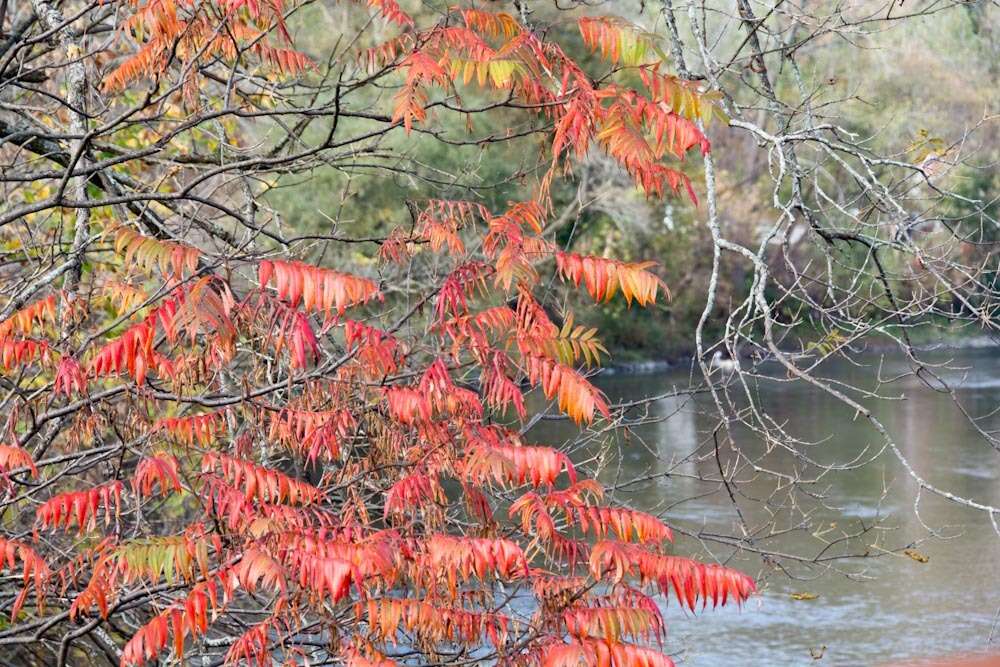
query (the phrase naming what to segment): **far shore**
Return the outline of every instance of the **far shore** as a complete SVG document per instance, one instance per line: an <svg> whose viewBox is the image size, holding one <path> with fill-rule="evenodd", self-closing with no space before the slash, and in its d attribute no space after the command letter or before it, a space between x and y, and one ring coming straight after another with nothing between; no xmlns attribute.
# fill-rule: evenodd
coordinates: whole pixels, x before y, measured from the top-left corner
<svg viewBox="0 0 1000 667"><path fill-rule="evenodd" d="M649 358L610 363L599 370L601 376L623 375L643 375L659 373L678 368L689 368L695 362L695 356L689 352L661 357L653 356ZM958 350L1000 347L1000 337L993 337L986 335L949 337L933 342L914 343L914 348L919 351L934 351L952 349ZM889 352L900 349L896 342L887 339L881 341L868 343L864 352L872 354ZM800 350L786 350L790 355L800 354ZM750 357L746 357L747 362L751 361Z"/></svg>

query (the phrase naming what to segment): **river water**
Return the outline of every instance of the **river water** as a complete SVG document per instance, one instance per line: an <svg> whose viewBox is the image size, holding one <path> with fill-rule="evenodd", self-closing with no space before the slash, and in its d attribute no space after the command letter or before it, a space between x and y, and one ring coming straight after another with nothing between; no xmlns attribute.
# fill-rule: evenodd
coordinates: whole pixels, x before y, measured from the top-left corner
<svg viewBox="0 0 1000 667"><path fill-rule="evenodd" d="M870 557L831 562L835 569L779 558L786 571L747 552L736 553L718 541L678 536L675 553L724 561L757 577L761 592L743 607L685 613L673 601L663 608L668 634L665 646L680 664L696 666L740 665L877 665L990 648L1000 651L1000 627L995 627L1000 603L1000 541L985 515L923 494L916 512L917 486L891 454L885 453L861 468L830 473L807 489L824 498L806 506L812 513L805 527L782 524L787 493L778 476L742 474L736 498L748 526L759 526L773 512L783 533L755 544L772 551L813 557L841 535L878 525L859 538L830 546L825 554L866 554ZM673 526L693 535L738 535L740 525L732 500L718 481L718 467L732 460L723 447L717 461L711 433L717 421L708 394L665 398L652 404L649 415L659 421L636 428L628 437L605 435L580 447L574 456L583 463L613 440L599 478L609 487L642 476L648 480L623 487L617 499L660 515ZM864 401L886 425L917 472L937 486L984 503L1000 504L1000 454L977 434L948 395L934 391L906 372L904 359L872 355L855 364L840 360L826 362L820 372L830 379L874 388L873 378L882 377L881 394L890 398ZM790 383L774 368L775 381L762 381L754 387L759 403L794 436L812 442L807 455L825 464L849 462L881 442L870 426L820 391L800 382ZM943 376L956 386L956 397L970 414L983 415L1000 409L1000 348L931 353L934 362L952 361ZM597 383L613 402L632 401L690 386L690 369L659 374L598 378ZM797 467L789 452L768 446L749 431L736 429L736 442L770 471L790 475ZM579 432L566 421L545 421L528 433L532 443L570 442ZM1000 413L981 421L984 429L1000 429ZM916 542L912 557L898 551ZM927 541L929 528L943 536Z"/></svg>

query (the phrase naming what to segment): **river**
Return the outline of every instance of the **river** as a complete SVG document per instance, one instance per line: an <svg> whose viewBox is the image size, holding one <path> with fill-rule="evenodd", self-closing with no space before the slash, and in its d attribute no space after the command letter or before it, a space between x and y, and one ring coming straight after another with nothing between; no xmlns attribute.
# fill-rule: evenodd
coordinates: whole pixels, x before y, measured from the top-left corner
<svg viewBox="0 0 1000 667"><path fill-rule="evenodd" d="M764 541L760 546L785 553L813 555L838 536L880 522L878 529L829 550L878 556L835 562L837 570L781 560L795 579L751 554L739 553L728 563L758 577L761 592L743 607L685 613L673 601L663 609L668 633L665 648L682 665L876 665L946 654L985 650L993 629L993 650L1000 650L1000 628L995 628L1000 600L1000 541L985 515L924 494L915 513L917 486L891 454L886 452L862 468L830 473L808 488L826 497L811 507L810 525ZM732 455L715 458L710 432L716 422L708 394L665 398L652 404L650 414L660 421L638 427L629 438L616 436L600 478L609 487L640 476L652 479L623 488L619 497L638 508L661 514L666 522L689 533L737 535L740 523L726 489L698 478L718 477L718 465L727 465ZM893 379L908 369L902 357L863 356L859 365L840 360L825 362L821 373L832 380L872 387L875 376L888 380L879 391L890 399L864 401L890 431L918 473L934 484L983 503L1000 504L1000 454L977 435L947 394L933 391L912 376ZM772 369L779 381L763 381L755 388L760 404L793 435L816 443L807 449L810 457L828 464L851 461L880 442L873 428L819 390L799 382L783 382L784 375ZM1000 410L1000 351L996 348L931 353L932 361L953 360L944 376L956 386L956 396L971 414L981 415ZM689 386L689 368L652 375L611 376L595 381L613 402L632 401ZM766 517L765 500L780 518L786 493L774 475L743 476L735 495L749 526L759 525ZM736 442L772 471L788 475L796 466L791 456L779 447L767 452L765 443L748 431L736 429ZM719 543L678 536L675 553L707 559L726 558L733 552ZM545 421L528 433L530 442L557 443L571 440L579 432L567 421ZM895 550L928 536L928 526L945 536L917 543L911 557ZM575 451L578 461L600 449L594 441ZM1000 430L1000 413L981 421L982 428Z"/></svg>

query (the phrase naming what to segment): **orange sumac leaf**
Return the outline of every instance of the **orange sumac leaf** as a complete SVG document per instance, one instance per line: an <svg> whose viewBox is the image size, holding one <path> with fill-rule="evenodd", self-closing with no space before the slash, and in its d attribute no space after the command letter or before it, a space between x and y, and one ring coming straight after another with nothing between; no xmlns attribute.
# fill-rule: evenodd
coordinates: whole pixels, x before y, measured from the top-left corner
<svg viewBox="0 0 1000 667"><path fill-rule="evenodd" d="M246 499L255 499L261 502L283 502L306 505L322 500L323 493L315 487L305 482L276 471L260 466L251 462L211 451L202 458L202 472L208 472L218 469L229 484L237 488L242 488Z"/></svg>
<svg viewBox="0 0 1000 667"><path fill-rule="evenodd" d="M306 368L310 357L317 363L320 359L320 351L318 341L313 331L308 318L304 313L296 312L292 317L287 329L288 346L293 368ZM281 342L275 346L281 350Z"/></svg>
<svg viewBox="0 0 1000 667"><path fill-rule="evenodd" d="M422 51L413 51L399 64L399 68L406 70L406 82L394 98L393 123L402 122L407 133L411 132L413 123L425 120L427 98L423 88L424 83L436 83L444 88L451 84L448 73L435 58Z"/></svg>
<svg viewBox="0 0 1000 667"><path fill-rule="evenodd" d="M369 648L363 650L354 645L350 645L343 650L341 657L346 667L396 667L397 663L387 658L373 649Z"/></svg>
<svg viewBox="0 0 1000 667"><path fill-rule="evenodd" d="M566 252L557 252L556 257L557 269L562 277L578 286L583 282L589 294L597 301L608 301L620 290L630 305L634 298L640 306L655 303L659 287L666 288L662 281L647 270L656 264L652 262L626 263L615 260Z"/></svg>
<svg viewBox="0 0 1000 667"><path fill-rule="evenodd" d="M576 482L576 471L571 461L564 453L548 447L530 446L503 446L485 445L473 449L465 463L465 472L470 480L479 483L490 481L500 484L522 485L530 481L533 486L553 485L561 472L565 471L571 482Z"/></svg>
<svg viewBox="0 0 1000 667"><path fill-rule="evenodd" d="M475 347L486 347L485 335L490 334L496 335L503 334L509 334L515 323L515 311L505 304L486 309L477 313L453 318L443 323L442 328L452 339L456 347L470 339Z"/></svg>
<svg viewBox="0 0 1000 667"><path fill-rule="evenodd" d="M209 335L215 348L222 348L227 352L236 336L235 327L231 320L231 314L236 302L227 283L214 276L204 276L193 283L175 298L164 302L157 312L170 341L177 330L183 328L188 334L192 343L199 332ZM220 350L216 350L215 356L219 356ZM229 355L223 355L227 361Z"/></svg>
<svg viewBox="0 0 1000 667"><path fill-rule="evenodd" d="M608 579L617 583L627 576L635 576L643 583L657 583L665 596L671 588L679 603L693 611L699 598L704 607L710 599L713 605L726 604L731 598L740 604L756 590L753 580L745 574L723 566L702 563L690 559L651 552L637 545L602 540L593 547L590 559L591 574L598 579Z"/></svg>
<svg viewBox="0 0 1000 667"><path fill-rule="evenodd" d="M320 411L312 411L289 408L269 412L270 420L268 439L279 442L293 451L304 453L309 461L316 461L321 453L326 460L334 460L339 456L342 443L346 441L357 428L357 423L353 415L349 410L339 409Z"/></svg>
<svg viewBox="0 0 1000 667"><path fill-rule="evenodd" d="M458 234L456 226L450 221L439 221L429 217L422 221L422 226L420 230L420 236L427 240L432 251L437 253L446 247L453 256L461 256L465 251L465 246Z"/></svg>
<svg viewBox="0 0 1000 667"><path fill-rule="evenodd" d="M463 227L474 222L476 219L487 220L490 216L489 210L481 204L464 200L438 199L427 199L420 214L419 220L431 219L445 221L449 221L452 226L456 228Z"/></svg>
<svg viewBox="0 0 1000 667"><path fill-rule="evenodd" d="M272 664L270 646L271 642L270 633L279 631L292 632L287 622L277 616L272 616L252 626L236 639L225 655L225 664L234 666L239 664L254 665L258 667L268 667Z"/></svg>
<svg viewBox="0 0 1000 667"><path fill-rule="evenodd" d="M405 12L401 8L396 0L367 0L368 4L373 7L378 9L384 18L401 26L410 26L414 23L412 18Z"/></svg>
<svg viewBox="0 0 1000 667"><path fill-rule="evenodd" d="M87 385L86 376L81 366L77 360L68 356L64 356L60 360L56 370L54 381L53 392L55 395L63 394L68 397L75 393L85 393Z"/></svg>
<svg viewBox="0 0 1000 667"><path fill-rule="evenodd" d="M133 635L125 645L121 658L121 667L140 665L153 659L166 648L172 637L177 659L182 659L185 639L188 635L197 636L203 635L208 629L210 611L213 619L221 610L230 591L224 582L221 586L214 579L196 585L182 603L178 603L156 616Z"/></svg>
<svg viewBox="0 0 1000 667"><path fill-rule="evenodd" d="M126 644L121 657L121 663L123 667L130 665L142 665L148 660L154 659L168 644L172 624L174 631L180 639L181 649L186 630L182 627L184 622L182 612L172 609L158 615L138 630ZM179 620L174 621L175 617Z"/></svg>
<svg viewBox="0 0 1000 667"><path fill-rule="evenodd" d="M485 277L494 270L483 262L468 262L459 266L448 275L442 284L435 303L435 310L438 322L443 324L450 315L458 317L463 315L468 311L467 295L473 292L477 287L485 291L486 287Z"/></svg>
<svg viewBox="0 0 1000 667"><path fill-rule="evenodd" d="M275 47L262 42L253 45L254 52L264 61L270 63L273 68L283 74L294 76L311 69L316 69L316 63L305 54L292 48Z"/></svg>
<svg viewBox="0 0 1000 667"><path fill-rule="evenodd" d="M69 619L74 620L80 615L89 613L92 608L96 605L102 618L108 618L111 598L115 592L112 583L113 568L110 560L103 551L113 542L113 538L107 538L99 544L97 549L89 553L85 552L84 558L78 557L77 562L72 563L75 578L75 572L82 568L89 560L93 561L93 570L90 580L74 599L69 610Z"/></svg>
<svg viewBox="0 0 1000 667"><path fill-rule="evenodd" d="M112 517L119 518L121 495L124 484L118 480L83 491L74 491L58 494L47 501L36 510L36 522L45 528L69 528L75 524L81 533L95 528L99 509L104 506L105 525L110 524Z"/></svg>
<svg viewBox="0 0 1000 667"><path fill-rule="evenodd" d="M377 284L372 280L310 265L302 262L275 260L264 260L259 263L259 280L261 287L268 285L272 280L280 298L286 299L294 306L302 302L303 309L324 312L328 315L335 309L340 315L350 306L365 303L380 295Z"/></svg>
<svg viewBox="0 0 1000 667"><path fill-rule="evenodd" d="M402 228L397 227L392 229L380 246L379 253L379 258L382 263L390 263L403 264L412 257L413 251L409 234Z"/></svg>
<svg viewBox="0 0 1000 667"><path fill-rule="evenodd" d="M203 535L179 535L132 540L117 547L112 556L115 566L114 577L120 576L127 584L143 579L155 585L162 579L172 584L179 579L190 583L198 577L207 577L209 572L209 548L214 540ZM216 542L215 546L218 552L220 545Z"/></svg>
<svg viewBox="0 0 1000 667"><path fill-rule="evenodd" d="M181 281L185 272L189 274L195 273L201 252L198 248L175 242L162 240L140 234L126 227L122 227L117 230L115 245L115 253L124 255L123 263L126 268L137 266L148 273L158 268L162 274Z"/></svg>
<svg viewBox="0 0 1000 667"><path fill-rule="evenodd" d="M38 472L30 453L21 447L14 445L0 445L0 473L6 475L11 471L18 468L25 468L30 472L33 477L37 477Z"/></svg>
<svg viewBox="0 0 1000 667"><path fill-rule="evenodd" d="M272 342L276 352L280 352L287 347L293 369L307 367L309 358L318 361L321 355L318 340L311 325L308 315L260 291L258 300L252 301L248 299L243 302L237 312L239 321L260 331L268 341Z"/></svg>
<svg viewBox="0 0 1000 667"><path fill-rule="evenodd" d="M459 11L467 28L483 33L492 38L502 36L509 40L522 31L522 27L513 16L504 12L491 12L473 8L461 7Z"/></svg>
<svg viewBox="0 0 1000 667"><path fill-rule="evenodd" d="M626 508L583 506L576 506L575 511L577 524L583 532L593 532L598 538L603 538L613 533L620 541L628 541L634 537L635 541L641 543L653 543L673 539L672 530L657 518L647 513Z"/></svg>
<svg viewBox="0 0 1000 667"><path fill-rule="evenodd" d="M96 377L119 374L124 369L136 379L137 384L143 384L148 370L152 364L155 329L151 322L143 321L127 330L118 338L105 345L89 363L89 367Z"/></svg>
<svg viewBox="0 0 1000 667"><path fill-rule="evenodd" d="M285 591L287 587L285 577L285 573L279 562L261 549L251 548L245 551L240 561L233 569L233 573L240 585L247 591L255 591L259 586L263 585L274 591Z"/></svg>
<svg viewBox="0 0 1000 667"><path fill-rule="evenodd" d="M593 637L601 638L610 643L619 641L626 636L639 640L649 641L653 639L662 640L664 633L663 620L657 609L641 609L633 607L587 607L573 606L563 612L563 618L568 634L581 639Z"/></svg>
<svg viewBox="0 0 1000 667"><path fill-rule="evenodd" d="M35 326L43 326L47 322L52 323L56 322L56 312L57 296L53 294L29 305L17 311L7 319L0 323L0 339L5 339L15 333L24 336L29 336L33 331Z"/></svg>
<svg viewBox="0 0 1000 667"><path fill-rule="evenodd" d="M564 643L560 642L551 644L544 649L541 659L541 667L674 667L675 663L667 656L655 650L633 645L595 639L587 639Z"/></svg>
<svg viewBox="0 0 1000 667"><path fill-rule="evenodd" d="M247 498L245 490L234 488L220 478L208 475L202 493L209 514L225 521L231 530L241 533L246 532L256 536L278 533L292 529L304 529L308 527L329 528L334 522L334 517L320 509L311 507L295 507L287 505L267 503L254 503L255 498Z"/></svg>
<svg viewBox="0 0 1000 667"><path fill-rule="evenodd" d="M345 346L348 351L356 350L359 364L367 371L377 377L393 373L398 369L403 353L402 348L396 338L380 329L352 320L345 320Z"/></svg>
<svg viewBox="0 0 1000 667"><path fill-rule="evenodd" d="M182 489L178 475L178 460L172 455L165 452L159 452L151 456L142 459L137 466L132 482L133 492L144 497L152 494L154 484L159 485L159 492L161 496L167 496L171 491L180 492Z"/></svg>
<svg viewBox="0 0 1000 667"><path fill-rule="evenodd" d="M674 75L662 72L656 64L639 68L640 77L648 90L653 103L664 103L673 112L693 121L700 119L707 125L714 116L728 120L718 101L721 96L718 91L706 92L701 91L699 82L684 80Z"/></svg>
<svg viewBox="0 0 1000 667"><path fill-rule="evenodd" d="M392 531L386 531L365 537L358 536L355 531L330 531L304 530L300 531L286 531L278 541L280 548L290 551L299 551L325 558L335 558L352 564L363 581L377 576L387 582L393 582L398 574L397 561L401 547L397 535Z"/></svg>
<svg viewBox="0 0 1000 667"><path fill-rule="evenodd" d="M524 552L518 544L507 539L469 538L438 534L430 536L426 544L428 575L441 575L446 577L453 591L459 579L468 580L474 577L484 582L489 577L495 576L506 579L528 576L529 571Z"/></svg>
<svg viewBox="0 0 1000 667"><path fill-rule="evenodd" d="M331 602L335 603L348 596L353 583L360 592L362 581L359 568L352 563L337 557L329 557L301 550L293 550L288 553L286 560L290 571L297 574L297 583L304 589L308 590L317 601L329 598Z"/></svg>
<svg viewBox="0 0 1000 667"><path fill-rule="evenodd" d="M524 358L529 383L540 386L547 399L557 398L559 409L578 423L592 422L595 412L599 412L607 418L611 416L603 394L574 369L545 357L531 355Z"/></svg>
<svg viewBox="0 0 1000 667"><path fill-rule="evenodd" d="M27 595L29 583L34 583L40 609L44 599L45 588L52 574L51 570L46 562L34 549L20 541L0 537L0 568L11 570L15 568L19 559L22 566L22 582L24 587L13 603L11 614L12 621L16 619Z"/></svg>
<svg viewBox="0 0 1000 667"><path fill-rule="evenodd" d="M176 441L190 447L196 443L202 446L207 446L213 443L220 433L224 433L228 428L226 420L227 411L218 411L208 413L178 417L161 418L154 422L151 433L164 432Z"/></svg>
<svg viewBox="0 0 1000 667"><path fill-rule="evenodd" d="M384 517L402 514L408 511L420 509L424 506L436 502L445 503L445 496L436 475L431 475L420 472L415 472L402 478L392 485L386 493L385 500Z"/></svg>
<svg viewBox="0 0 1000 667"><path fill-rule="evenodd" d="M179 306L179 299L172 298L165 301L151 312L141 321L127 329L124 333L101 348L88 364L88 370L97 377L115 375L125 370L135 379L137 384L142 385L150 368L154 367L154 346L157 322L161 325L169 341L176 340L175 320Z"/></svg>
<svg viewBox="0 0 1000 667"><path fill-rule="evenodd" d="M485 402L497 409L504 410L513 405L519 417L523 419L526 415L523 395L519 386L507 375L508 359L506 354L499 350L493 350L486 354L482 364L483 370L481 381Z"/></svg>
<svg viewBox="0 0 1000 667"><path fill-rule="evenodd" d="M662 55L653 40L654 36L643 32L633 25L617 17L605 16L583 17L578 19L578 26L585 45L593 51L600 51L603 58L611 62L631 66L640 65L646 62L651 51L656 60L663 60Z"/></svg>
<svg viewBox="0 0 1000 667"><path fill-rule="evenodd" d="M371 632L381 641L396 641L398 632L403 631L415 635L422 640L435 643L456 642L469 646L478 646L485 634L496 647L505 643L511 623L507 616L485 612L476 612L458 608L443 607L421 600L393 598L370 599L366 606L368 625Z"/></svg>
<svg viewBox="0 0 1000 667"><path fill-rule="evenodd" d="M417 387L406 387L394 386L386 389L385 394L390 413L394 419L404 424L413 424L422 421L430 421L432 414L432 405L426 393Z"/></svg>
<svg viewBox="0 0 1000 667"><path fill-rule="evenodd" d="M49 347L47 342L41 340L2 338L0 342L0 362L6 372L15 367L30 364L36 361L46 361L49 357Z"/></svg>
<svg viewBox="0 0 1000 667"><path fill-rule="evenodd" d="M517 499L510 507L508 514L512 519L517 513L521 515L522 528L526 533L535 534L546 540L558 540L555 529L555 524L549 512L550 509L562 511L568 524L573 524L575 520L574 512L581 509L591 509L590 500L602 498L604 488L595 480L588 479L572 483L567 489L550 492L543 497L531 491Z"/></svg>

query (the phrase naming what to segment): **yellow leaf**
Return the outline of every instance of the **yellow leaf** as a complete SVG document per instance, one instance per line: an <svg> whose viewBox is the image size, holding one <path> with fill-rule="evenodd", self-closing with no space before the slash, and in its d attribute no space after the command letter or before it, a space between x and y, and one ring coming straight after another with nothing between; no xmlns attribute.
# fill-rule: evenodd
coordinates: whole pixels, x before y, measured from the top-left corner
<svg viewBox="0 0 1000 667"><path fill-rule="evenodd" d="M801 601L809 601L818 599L820 595L807 592L799 592L790 594L791 599Z"/></svg>

